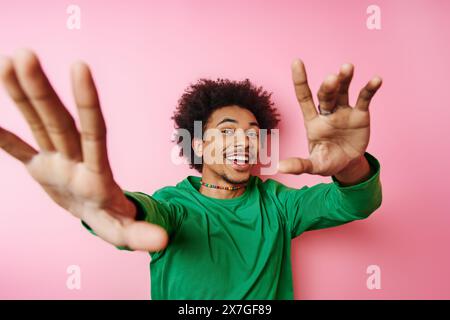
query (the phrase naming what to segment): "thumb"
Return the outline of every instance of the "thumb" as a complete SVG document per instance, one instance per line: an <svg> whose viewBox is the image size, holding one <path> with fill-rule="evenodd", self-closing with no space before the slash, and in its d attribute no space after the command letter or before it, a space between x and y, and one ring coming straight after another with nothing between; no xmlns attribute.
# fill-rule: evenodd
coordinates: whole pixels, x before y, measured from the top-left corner
<svg viewBox="0 0 450 320"><path fill-rule="evenodd" d="M311 160L310 159L306 159L294 157L293 158L289 158L284 160L279 161L278 166L278 173L296 174L311 173L312 171L313 165Z"/></svg>
<svg viewBox="0 0 450 320"><path fill-rule="evenodd" d="M162 227L156 224L145 222L147 221L136 221L125 226L124 231L125 241L128 247L133 250L137 250L153 252L160 251L164 249L167 246L169 239L167 231Z"/></svg>

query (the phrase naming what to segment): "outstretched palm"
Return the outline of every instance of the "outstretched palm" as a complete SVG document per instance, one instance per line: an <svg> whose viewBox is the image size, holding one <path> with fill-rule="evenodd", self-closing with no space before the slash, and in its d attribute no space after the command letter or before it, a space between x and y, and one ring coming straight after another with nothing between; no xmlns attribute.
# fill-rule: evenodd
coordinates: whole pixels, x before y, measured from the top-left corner
<svg viewBox="0 0 450 320"><path fill-rule="evenodd" d="M16 135L0 127L0 147L12 156L23 163L30 174L55 202L75 216L86 221L101 238L117 246L126 246L134 250L155 251L162 249L167 243L167 232L159 226L141 221L135 221L136 210L114 179L107 155L106 140L106 127L102 114L95 85L88 67L83 63L75 63L72 70L72 79L75 101L77 105L80 118L81 132L77 130L74 119L61 102L44 73L36 56L28 50L21 50L12 58L0 58L0 74L6 90L22 113L31 128L40 150L36 150Z"/></svg>
<svg viewBox="0 0 450 320"><path fill-rule="evenodd" d="M296 95L302 111L307 134L309 153L309 158L291 158L280 161L279 172L296 174L307 173L328 176L335 175L347 167L352 161L361 157L364 153L369 142L370 130L370 119L368 107L371 99L381 85L382 81L380 77L375 77L361 90L355 107L349 106L348 95L348 90L353 74L353 65L344 63L338 75L331 75L327 77L320 87L318 94L320 114L316 109L307 80L304 64L301 60L294 60L292 67L292 74Z"/></svg>

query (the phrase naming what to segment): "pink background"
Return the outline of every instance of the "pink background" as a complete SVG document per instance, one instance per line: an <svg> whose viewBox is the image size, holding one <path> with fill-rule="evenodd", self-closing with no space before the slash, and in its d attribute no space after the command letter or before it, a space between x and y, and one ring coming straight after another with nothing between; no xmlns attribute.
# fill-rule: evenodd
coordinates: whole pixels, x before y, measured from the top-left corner
<svg viewBox="0 0 450 320"><path fill-rule="evenodd" d="M307 233L294 240L292 253L296 299L377 299L450 298L450 252L449 139L450 135L448 95L450 1L121 1L75 1L81 8L81 30L67 30L66 25L68 1L0 1L0 54L12 54L18 47L31 47L38 53L51 80L72 114L76 115L69 82L69 66L74 60L83 59L92 65L109 130L109 153L116 178L125 189L150 193L166 185L172 185L195 172L182 165L176 166L170 162L172 123L170 119L178 99L187 85L201 77L248 78L271 91L283 118L280 128L282 157L307 155L306 140L301 114L294 95L290 75L290 63L297 56L305 61L312 91L315 95L326 74L337 72L341 63L352 62L355 66L355 75L351 87L351 105L355 102L360 88L375 74L382 76L384 83L371 105L372 135L368 150L382 162L383 206L368 219L332 229ZM76 219L52 202L31 179L21 164L0 151L0 298L119 299L148 299L150 294L149 257L146 253L123 252L89 234ZM0 125L11 130L35 145L27 125L2 88L0 92ZM280 175L275 178L291 186L329 182L330 178ZM366 8L372 4L380 5L382 30L369 30L366 26ZM366 286L366 267L373 264L381 267L381 290L369 290ZM81 266L81 290L66 289L67 265Z"/></svg>

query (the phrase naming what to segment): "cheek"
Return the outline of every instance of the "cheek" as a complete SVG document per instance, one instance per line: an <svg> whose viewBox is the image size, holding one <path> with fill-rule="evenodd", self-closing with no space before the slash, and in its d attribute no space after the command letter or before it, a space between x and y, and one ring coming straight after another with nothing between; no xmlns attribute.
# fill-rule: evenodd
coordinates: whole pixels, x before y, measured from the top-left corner
<svg viewBox="0 0 450 320"><path fill-rule="evenodd" d="M250 141L249 144L249 154L251 163L256 163L259 153L259 141L257 140L255 141Z"/></svg>
<svg viewBox="0 0 450 320"><path fill-rule="evenodd" d="M222 141L219 140L217 143L213 141L209 142L205 142L203 146L203 152L202 154L204 163L208 164L209 165L219 165L224 164L223 149L223 145Z"/></svg>

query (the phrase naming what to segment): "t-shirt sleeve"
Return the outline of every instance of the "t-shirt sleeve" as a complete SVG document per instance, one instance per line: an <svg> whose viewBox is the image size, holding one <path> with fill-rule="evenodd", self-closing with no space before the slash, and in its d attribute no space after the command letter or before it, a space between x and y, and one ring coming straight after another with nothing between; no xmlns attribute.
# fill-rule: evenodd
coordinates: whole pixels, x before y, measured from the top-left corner
<svg viewBox="0 0 450 320"><path fill-rule="evenodd" d="M165 229L170 237L174 233L178 226L179 222L179 215L177 207L166 201L162 200L141 192L134 192L123 190L125 196L135 205L137 210L136 219L138 221L144 221L158 225ZM96 236L96 234L88 224L81 220L82 225L91 233ZM134 251L125 246L115 246L120 250Z"/></svg>
<svg viewBox="0 0 450 320"><path fill-rule="evenodd" d="M381 205L382 199L382 192L380 178L380 165L377 159L367 152L364 155L370 164L372 175L367 179L359 184L348 186L342 186L333 175L331 183L320 183L311 187L305 186L299 189L291 188L284 186L278 192L279 198L284 205L284 210L288 226L291 233L291 238L295 238L305 231L321 229L341 225L356 220L365 219Z"/></svg>

